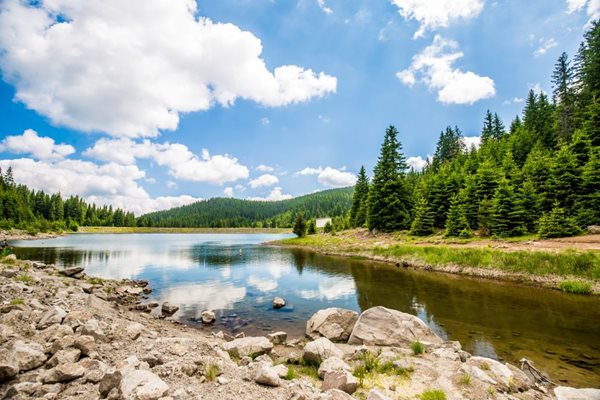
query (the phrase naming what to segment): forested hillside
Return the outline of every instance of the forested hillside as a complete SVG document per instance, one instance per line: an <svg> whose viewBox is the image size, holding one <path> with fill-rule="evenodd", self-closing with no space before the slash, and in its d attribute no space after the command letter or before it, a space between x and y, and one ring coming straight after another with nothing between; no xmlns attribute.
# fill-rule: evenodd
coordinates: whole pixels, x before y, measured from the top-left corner
<svg viewBox="0 0 600 400"><path fill-rule="evenodd" d="M58 194L49 195L41 191L34 191L23 185L17 185L14 180L12 170L10 166L4 173L0 170L0 229L7 229L16 228L26 230L31 233L51 231L77 230L78 226L135 226L136 221L133 213L106 206L100 208L93 204L88 204L76 195L65 200Z"/></svg>
<svg viewBox="0 0 600 400"><path fill-rule="evenodd" d="M446 236L471 237L475 231L482 236L514 236L536 232L543 237L564 236L578 233L588 225L600 224L600 25L597 20L585 34L583 42L573 60L565 53L557 60L551 79L554 92L550 95L529 90L521 116L516 116L507 127L496 113L488 111L484 117L480 148L466 148L459 127L448 127L441 133L433 157L422 172L408 171L396 128L391 126L387 129L379 158L370 183L363 170L359 176L351 211L346 224L384 231L409 230L415 235L428 235L443 228Z"/></svg>
<svg viewBox="0 0 600 400"><path fill-rule="evenodd" d="M353 188L343 188L323 191L287 200L270 202L266 201L256 201L227 198L215 198L168 210L156 212L144 215L138 218L138 226L163 227L212 227L216 228L225 227L291 227L296 214L301 213L307 218L330 217L336 217L345 216L350 208L352 200Z"/></svg>

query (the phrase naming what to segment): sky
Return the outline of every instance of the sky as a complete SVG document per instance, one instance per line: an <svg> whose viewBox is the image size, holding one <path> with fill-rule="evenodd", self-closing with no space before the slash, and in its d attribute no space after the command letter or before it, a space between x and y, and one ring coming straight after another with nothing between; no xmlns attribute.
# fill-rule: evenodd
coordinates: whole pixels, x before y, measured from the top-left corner
<svg viewBox="0 0 600 400"><path fill-rule="evenodd" d="M387 126L395 125L409 164L418 170L433 152L440 131L449 125L460 127L468 143L477 143L486 109L497 112L507 125L521 110L528 90L551 92L550 78L555 61L565 50L572 58L590 21L600 17L600 0L197 0L0 0L0 168L12 166L16 181L48 192L83 196L87 201L125 208L138 215L212 197L231 197L262 200L280 200L326 189L353 185L362 164L371 173Z"/></svg>

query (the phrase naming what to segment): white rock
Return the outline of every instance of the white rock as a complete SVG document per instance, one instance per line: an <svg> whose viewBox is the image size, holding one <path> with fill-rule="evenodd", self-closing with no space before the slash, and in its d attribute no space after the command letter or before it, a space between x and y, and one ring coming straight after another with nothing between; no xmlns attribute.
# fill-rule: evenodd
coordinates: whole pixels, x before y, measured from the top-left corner
<svg viewBox="0 0 600 400"><path fill-rule="evenodd" d="M287 333L282 331L277 332L266 335L273 344L282 344L286 342L287 338Z"/></svg>
<svg viewBox="0 0 600 400"><path fill-rule="evenodd" d="M329 339L323 337L311 342L307 343L304 348L303 353L303 358L308 361L320 363L327 359L331 357L343 358L343 352L336 347Z"/></svg>
<svg viewBox="0 0 600 400"><path fill-rule="evenodd" d="M336 389L341 390L349 394L354 393L358 387L358 380L348 371L333 371L327 373L324 378L322 386L322 390Z"/></svg>
<svg viewBox="0 0 600 400"><path fill-rule="evenodd" d="M341 359L337 357L329 357L320 364L318 371L318 375L322 380L326 374L326 373L334 371L342 371L340 370L350 371L350 366Z"/></svg>
<svg viewBox="0 0 600 400"><path fill-rule="evenodd" d="M318 398L321 400L354 400L354 398L348 394L340 390L336 389L331 389L326 391Z"/></svg>
<svg viewBox="0 0 600 400"><path fill-rule="evenodd" d="M279 297L275 297L272 302L272 304L273 308L278 309L283 308L286 304L285 300L283 298Z"/></svg>
<svg viewBox="0 0 600 400"><path fill-rule="evenodd" d="M316 339L320 337L325 337L333 341L347 341L358 318L358 314L354 311L340 308L328 308L317 311L307 322L306 329L306 335L312 339Z"/></svg>
<svg viewBox="0 0 600 400"><path fill-rule="evenodd" d="M120 388L123 398L127 400L156 400L165 395L169 388L169 386L156 375L150 371L144 370L135 370L131 369L126 371L120 382Z"/></svg>
<svg viewBox="0 0 600 400"><path fill-rule="evenodd" d="M265 337L246 337L244 338L236 339L230 342L223 343L223 348L231 355L235 357L241 358L245 356L256 356L270 353L274 345Z"/></svg>
<svg viewBox="0 0 600 400"><path fill-rule="evenodd" d="M287 376L288 368L283 364L277 364L279 365L275 365L273 368L276 372L280 378L284 378Z"/></svg>
<svg viewBox="0 0 600 400"><path fill-rule="evenodd" d="M206 310L201 313L201 319L203 324L211 324L215 322L216 321L216 317L215 313L211 310Z"/></svg>
<svg viewBox="0 0 600 400"><path fill-rule="evenodd" d="M9 348L10 356L21 372L37 368L44 364L47 359L43 346L34 342L25 342L17 339Z"/></svg>
<svg viewBox="0 0 600 400"><path fill-rule="evenodd" d="M37 325L37 329L44 329L54 324L61 324L63 320L67 315L67 312L58 306L54 306L44 313L41 318Z"/></svg>
<svg viewBox="0 0 600 400"><path fill-rule="evenodd" d="M104 340L105 336L103 329L100 327L99 322L95 319L91 319L86 321L82 328L81 333L83 335L88 335L94 337L96 341L100 341Z"/></svg>
<svg viewBox="0 0 600 400"><path fill-rule="evenodd" d="M569 387L565 387L559 386L554 389L554 393L556 396L557 400L600 400L600 389L596 389L588 388L578 389Z"/></svg>
<svg viewBox="0 0 600 400"><path fill-rule="evenodd" d="M265 363L260 363L255 375L255 382L263 385L275 387L280 386L281 382L278 374L276 370L272 367Z"/></svg>
<svg viewBox="0 0 600 400"><path fill-rule="evenodd" d="M348 341L349 344L358 344L405 347L410 345L416 340L426 343L441 343L442 339L438 336L420 319L412 315L383 307L379 306L368 309L359 316Z"/></svg>

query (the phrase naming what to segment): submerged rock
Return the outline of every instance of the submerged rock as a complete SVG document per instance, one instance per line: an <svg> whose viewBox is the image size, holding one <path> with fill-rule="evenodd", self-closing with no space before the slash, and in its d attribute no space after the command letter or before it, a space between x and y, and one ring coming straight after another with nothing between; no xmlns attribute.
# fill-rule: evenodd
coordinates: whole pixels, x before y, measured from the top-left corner
<svg viewBox="0 0 600 400"><path fill-rule="evenodd" d="M285 300L283 298L279 297L275 297L272 302L272 305L274 309L278 309L283 308L286 304Z"/></svg>
<svg viewBox="0 0 600 400"><path fill-rule="evenodd" d="M84 271L84 268L82 267L69 267L59 270L59 272L60 274L65 276L72 277Z"/></svg>
<svg viewBox="0 0 600 400"><path fill-rule="evenodd" d="M340 308L328 308L317 311L307 322L306 329L306 335L314 340L320 337L325 337L330 340L335 341L347 341L351 333L358 318L358 314L354 311Z"/></svg>
<svg viewBox="0 0 600 400"><path fill-rule="evenodd" d="M424 343L441 343L442 339L438 336L420 319L412 315L383 307L379 306L368 309L363 312L358 318L348 342L350 344L357 344L406 347L418 340Z"/></svg>
<svg viewBox="0 0 600 400"><path fill-rule="evenodd" d="M171 304L167 302L166 302L162 304L161 309L162 313L167 316L171 316L176 313L179 309L179 307Z"/></svg>
<svg viewBox="0 0 600 400"><path fill-rule="evenodd" d="M211 310L206 310L201 313L201 319L203 324L211 324L215 322L216 321L216 317L215 313Z"/></svg>

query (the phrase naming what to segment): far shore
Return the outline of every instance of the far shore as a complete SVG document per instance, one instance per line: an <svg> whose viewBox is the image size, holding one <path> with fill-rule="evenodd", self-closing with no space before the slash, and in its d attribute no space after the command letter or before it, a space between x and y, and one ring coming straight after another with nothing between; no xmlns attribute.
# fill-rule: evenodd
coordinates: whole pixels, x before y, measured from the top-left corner
<svg viewBox="0 0 600 400"><path fill-rule="evenodd" d="M285 228L196 228L174 227L108 227L80 227L77 232L73 232L74 234L81 233L121 234L138 233L204 233L223 234L246 233L255 233L280 234L291 233L291 229Z"/></svg>

